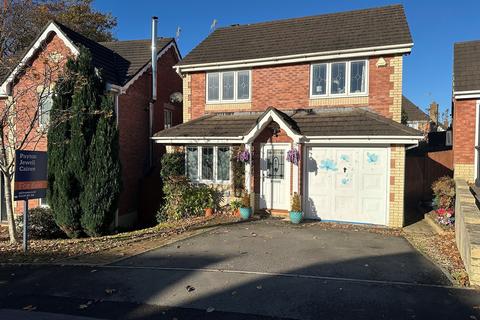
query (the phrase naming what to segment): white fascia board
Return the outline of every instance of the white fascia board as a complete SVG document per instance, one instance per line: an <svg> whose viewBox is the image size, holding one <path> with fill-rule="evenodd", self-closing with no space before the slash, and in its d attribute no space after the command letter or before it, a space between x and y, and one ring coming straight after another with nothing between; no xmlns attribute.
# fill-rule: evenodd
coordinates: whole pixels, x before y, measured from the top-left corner
<svg viewBox="0 0 480 320"><path fill-rule="evenodd" d="M466 91L462 92L454 92L454 98L458 100L467 99L476 99L480 98L480 91Z"/></svg>
<svg viewBox="0 0 480 320"><path fill-rule="evenodd" d="M152 137L151 139L156 143L169 145L176 144L242 144L242 137L181 137L177 138L169 137Z"/></svg>
<svg viewBox="0 0 480 320"><path fill-rule="evenodd" d="M422 136L407 136L409 137L401 136L322 136L316 137L306 137L303 142L307 144L381 144L379 145L392 144L417 145L419 141L425 138Z"/></svg>
<svg viewBox="0 0 480 320"><path fill-rule="evenodd" d="M225 62L205 63L201 64L181 65L175 66L182 72L202 71L215 70L229 68L236 68L260 66L294 63L327 60L360 57L385 55L392 54L406 54L410 53L413 46L413 42L408 44L394 45L388 46L361 48L355 49L333 51L302 54L253 59L229 61Z"/></svg>
<svg viewBox="0 0 480 320"><path fill-rule="evenodd" d="M243 142L244 144L252 143L253 141L272 120L279 124L280 128L283 129L292 140L297 143L300 142L303 137L302 135L297 134L291 130L291 128L286 124L284 120L279 117L272 109L267 113L262 118L252 130L244 137Z"/></svg>
<svg viewBox="0 0 480 320"><path fill-rule="evenodd" d="M151 61L149 61L142 69L123 86L121 88L121 93L125 93L129 87L143 75L151 66ZM157 55L157 60L159 59L173 46L175 50L175 52L179 60L181 60L181 58L177 47L175 41L171 41L168 45L161 50Z"/></svg>
<svg viewBox="0 0 480 320"><path fill-rule="evenodd" d="M15 78L15 77L26 64L29 60L36 52L47 38L50 33L54 32L64 43L71 51L76 57L79 53L79 50L71 41L58 27L54 22L51 22L37 40L31 47L7 78L0 86L0 95L8 95L8 86Z"/></svg>

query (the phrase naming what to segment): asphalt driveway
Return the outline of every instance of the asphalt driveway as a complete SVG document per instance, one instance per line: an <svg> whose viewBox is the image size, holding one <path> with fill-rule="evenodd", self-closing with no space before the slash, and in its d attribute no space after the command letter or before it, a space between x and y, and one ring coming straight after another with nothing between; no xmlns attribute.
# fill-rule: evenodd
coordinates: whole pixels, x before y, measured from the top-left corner
<svg viewBox="0 0 480 320"><path fill-rule="evenodd" d="M268 220L225 226L110 265L98 266L70 266L4 267L0 269L0 319L40 319L41 315L58 314L107 319L350 319L480 319L480 295L478 291L451 287L448 280L439 269L419 253L403 238L363 231L345 230L325 230L317 225L293 226L287 223ZM25 306L34 307L36 312L22 311Z"/></svg>
<svg viewBox="0 0 480 320"><path fill-rule="evenodd" d="M296 226L282 221L268 220L223 227L114 264L124 266L149 267L168 270L180 269L204 269L273 274L289 274L322 277L345 278L359 280L446 285L451 284L443 272L410 245L404 238L356 230L326 230L317 224Z"/></svg>

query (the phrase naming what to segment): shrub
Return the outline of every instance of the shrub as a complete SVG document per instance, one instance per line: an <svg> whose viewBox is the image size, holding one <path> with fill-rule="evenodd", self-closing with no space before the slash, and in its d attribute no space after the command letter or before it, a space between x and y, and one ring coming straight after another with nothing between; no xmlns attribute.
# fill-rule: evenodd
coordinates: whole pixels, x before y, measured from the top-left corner
<svg viewBox="0 0 480 320"><path fill-rule="evenodd" d="M291 211L295 212L299 212L302 211L301 204L301 200L299 194L295 192L292 196L291 203Z"/></svg>
<svg viewBox="0 0 480 320"><path fill-rule="evenodd" d="M161 160L161 168L160 175L164 181L173 177L179 176L183 176L185 173L185 153L175 152L177 153L168 153L164 154Z"/></svg>
<svg viewBox="0 0 480 320"><path fill-rule="evenodd" d="M222 193L211 187L204 185L197 185L191 184L187 178L183 176L177 176L164 182L163 193L164 191L164 204L157 214L157 222L164 222L168 220L177 220L193 216L199 216L204 214L204 210L209 207L215 209L219 207L222 200Z"/></svg>
<svg viewBox="0 0 480 320"><path fill-rule="evenodd" d="M59 228L55 222L53 213L51 209L46 207L38 207L29 210L29 220L28 224L29 238L36 239L48 239L61 238L65 237L65 233ZM23 215L21 215L16 217L16 223L17 233L22 235L23 229Z"/></svg>
<svg viewBox="0 0 480 320"><path fill-rule="evenodd" d="M445 176L436 180L432 185L432 189L435 196L435 200L434 200L439 208L448 209L453 208L454 204L455 196L455 183L453 178Z"/></svg>

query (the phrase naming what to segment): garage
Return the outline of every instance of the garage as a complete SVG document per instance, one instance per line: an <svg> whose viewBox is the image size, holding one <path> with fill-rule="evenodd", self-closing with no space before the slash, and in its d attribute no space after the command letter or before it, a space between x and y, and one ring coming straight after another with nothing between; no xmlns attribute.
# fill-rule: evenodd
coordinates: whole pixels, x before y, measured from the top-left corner
<svg viewBox="0 0 480 320"><path fill-rule="evenodd" d="M387 225L388 203L388 197L389 147L333 147L313 146L306 149L306 183L305 212L307 218L323 220L383 225Z"/></svg>

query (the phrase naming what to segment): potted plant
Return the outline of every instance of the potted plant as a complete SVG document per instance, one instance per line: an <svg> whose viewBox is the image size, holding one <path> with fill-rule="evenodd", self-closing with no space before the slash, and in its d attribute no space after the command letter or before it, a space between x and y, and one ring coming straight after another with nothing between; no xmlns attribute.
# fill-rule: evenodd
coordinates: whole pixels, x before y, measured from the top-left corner
<svg viewBox="0 0 480 320"><path fill-rule="evenodd" d="M247 220L249 219L251 215L251 210L252 212L250 205L250 197L248 193L245 193L243 197L242 198L242 203L240 209L239 209L242 220Z"/></svg>
<svg viewBox="0 0 480 320"><path fill-rule="evenodd" d="M301 206L301 200L299 195L295 192L292 197L291 202L291 210L289 213L290 221L295 224L299 224L302 220L303 216L303 214Z"/></svg>
<svg viewBox="0 0 480 320"><path fill-rule="evenodd" d="M239 200L235 199L230 202L230 208L232 212L235 216L240 216L240 214L239 210L242 205L242 202Z"/></svg>
<svg viewBox="0 0 480 320"><path fill-rule="evenodd" d="M205 217L210 217L213 215L214 211L214 207L215 203L212 192L207 188L205 188L205 190L204 195L203 195L206 202L205 213Z"/></svg>

